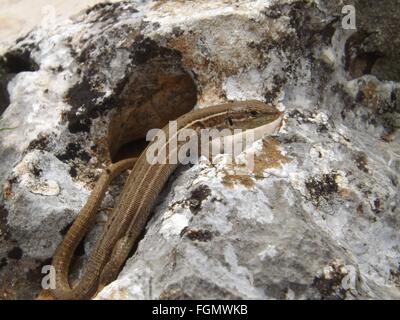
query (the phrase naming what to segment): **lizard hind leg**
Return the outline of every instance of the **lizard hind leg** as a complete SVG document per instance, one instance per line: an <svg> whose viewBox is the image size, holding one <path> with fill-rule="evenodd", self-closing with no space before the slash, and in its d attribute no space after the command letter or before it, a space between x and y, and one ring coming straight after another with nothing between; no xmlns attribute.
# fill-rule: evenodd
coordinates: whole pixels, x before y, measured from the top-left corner
<svg viewBox="0 0 400 320"><path fill-rule="evenodd" d="M131 246L129 242L129 236L124 236L117 241L114 247L109 260L105 265L101 273L99 280L99 285L98 292L102 289L107 285L116 279L130 252Z"/></svg>

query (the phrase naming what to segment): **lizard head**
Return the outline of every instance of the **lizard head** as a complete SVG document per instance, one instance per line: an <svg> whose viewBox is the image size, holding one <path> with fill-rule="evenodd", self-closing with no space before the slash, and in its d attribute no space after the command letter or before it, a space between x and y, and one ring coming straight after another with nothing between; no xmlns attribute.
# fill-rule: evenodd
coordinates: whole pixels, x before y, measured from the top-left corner
<svg viewBox="0 0 400 320"><path fill-rule="evenodd" d="M282 113L272 105L263 103L259 101L251 100L250 101L236 102L232 104L231 108L229 108L227 113L223 116L225 120L220 122L222 127L232 129L243 129L241 130L253 129L273 123L276 123L278 127L282 119Z"/></svg>

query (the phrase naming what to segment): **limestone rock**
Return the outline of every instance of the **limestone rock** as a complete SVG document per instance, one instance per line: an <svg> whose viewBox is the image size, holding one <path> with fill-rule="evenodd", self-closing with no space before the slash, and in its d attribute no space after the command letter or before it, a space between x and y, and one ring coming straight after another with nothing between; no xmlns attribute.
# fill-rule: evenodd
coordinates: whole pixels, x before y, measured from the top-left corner
<svg viewBox="0 0 400 320"><path fill-rule="evenodd" d="M3 191L0 200L0 293L2 298L34 298L40 291L42 266L48 264L66 229L79 212L102 169L124 155L126 149L141 148L146 131L197 107L203 107L229 100L255 99L276 104L285 113L284 124L277 134L255 143L252 148L256 155L256 171L247 177L228 174L223 154L215 166L202 159L198 165L180 168L169 181L146 228L144 237L116 280L98 294L97 299L352 299L375 298L398 299L400 295L400 221L399 194L400 159L399 120L400 85L396 76L398 36L368 39L359 35L375 26L369 23L377 15L387 18L384 26L375 25L378 31L397 23L398 7L388 5L380 12L358 0L355 4L361 18L358 31L343 30L340 22L341 4L328 1L277 0L271 1L177 1L127 1L99 4L80 14L50 27L38 27L8 50L0 62L0 126L14 129L0 131L0 183ZM122 182L121 178L111 189L102 206L103 213L114 204ZM97 233L94 229L75 257L83 264ZM388 58L371 59L371 53L380 40L379 50ZM103 216L99 218L97 229L101 228Z"/></svg>

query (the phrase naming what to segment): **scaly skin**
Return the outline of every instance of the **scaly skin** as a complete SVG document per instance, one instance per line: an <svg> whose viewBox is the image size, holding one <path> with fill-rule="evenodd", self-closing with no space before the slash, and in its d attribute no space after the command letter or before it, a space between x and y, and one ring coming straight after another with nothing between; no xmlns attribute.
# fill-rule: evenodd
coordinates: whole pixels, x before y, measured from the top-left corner
<svg viewBox="0 0 400 320"><path fill-rule="evenodd" d="M81 210L79 215L69 229L62 242L57 249L54 256L52 265L53 265L56 271L57 297L61 299L66 299L70 298L70 293L71 289L69 285L68 276L69 267L74 251L94 221L95 216L107 190L112 180L125 170L132 168L137 159L138 158L132 158L130 159L123 160L109 166L102 174L97 182L95 187L92 191L85 205ZM58 288L64 288L61 290Z"/></svg>
<svg viewBox="0 0 400 320"><path fill-rule="evenodd" d="M158 196L169 177L179 164L149 164L146 158L146 152L152 144L150 144L137 160L123 188L119 201L104 228L92 251L81 278L75 286L71 287L68 277L70 264L73 253L87 231L106 191L110 182L121 172L131 167L134 161L130 159L121 161L111 166L97 184L88 201L66 235L63 241L57 250L53 259L53 265L56 271L56 289L51 292L57 299L89 299L101 288L115 279L126 260L134 244L143 230ZM218 105L190 112L177 119L177 135L183 129L188 128L196 130L207 128L249 129L254 131L255 139L259 139L265 134L271 134L280 126L282 115L278 110L271 106L257 101L245 101ZM168 126L162 129L168 139L163 146L167 152L173 152L181 146L183 142L179 143L175 146L169 142L173 137L169 137Z"/></svg>

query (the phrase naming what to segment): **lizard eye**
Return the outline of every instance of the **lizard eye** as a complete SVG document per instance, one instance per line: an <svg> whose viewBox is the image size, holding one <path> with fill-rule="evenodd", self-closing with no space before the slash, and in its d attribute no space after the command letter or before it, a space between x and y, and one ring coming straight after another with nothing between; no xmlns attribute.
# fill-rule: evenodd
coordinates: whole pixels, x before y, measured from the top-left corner
<svg viewBox="0 0 400 320"><path fill-rule="evenodd" d="M250 115L254 117L257 116L258 112L253 110L254 111L250 111Z"/></svg>
<svg viewBox="0 0 400 320"><path fill-rule="evenodd" d="M233 126L233 122L231 118L229 117L226 118L227 123L231 126Z"/></svg>

